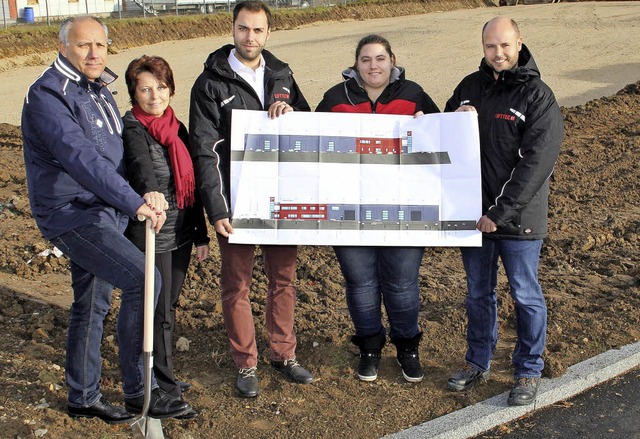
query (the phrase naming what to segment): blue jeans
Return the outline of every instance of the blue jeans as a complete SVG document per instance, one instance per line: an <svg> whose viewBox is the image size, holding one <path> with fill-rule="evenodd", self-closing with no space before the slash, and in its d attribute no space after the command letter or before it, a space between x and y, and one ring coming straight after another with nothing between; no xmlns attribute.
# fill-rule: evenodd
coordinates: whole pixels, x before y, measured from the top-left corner
<svg viewBox="0 0 640 439"><path fill-rule="evenodd" d="M542 357L546 342L547 310L545 300L537 277L542 240L493 240L484 238L482 247L470 247L460 248L467 278L467 295L466 304L468 321L466 362L483 371L489 370L491 358L498 340L497 307L496 289L499 257L502 261L510 287L510 293L515 303L517 340L512 357L515 377L540 377L544 365Z"/></svg>
<svg viewBox="0 0 640 439"><path fill-rule="evenodd" d="M356 247L336 246L334 249L346 283L346 298L348 307L355 329L355 335L365 337L372 336L384 331L381 306L383 301L389 320L392 338L412 338L418 334L418 315L420 304L418 275L423 255L425 249L418 247Z"/></svg>
<svg viewBox="0 0 640 439"><path fill-rule="evenodd" d="M67 340L66 381L69 388L68 405L74 407L88 407L96 403L100 398L101 357L100 348L103 332L103 322L110 308L113 286L122 290L121 302L117 323L120 363L123 380L123 389L126 399L143 395L142 333L143 329L144 254L115 227L102 224L92 224L77 228L51 240L71 261L71 272L74 301L71 307ZM157 301L161 285L159 273L155 269L155 297Z"/></svg>

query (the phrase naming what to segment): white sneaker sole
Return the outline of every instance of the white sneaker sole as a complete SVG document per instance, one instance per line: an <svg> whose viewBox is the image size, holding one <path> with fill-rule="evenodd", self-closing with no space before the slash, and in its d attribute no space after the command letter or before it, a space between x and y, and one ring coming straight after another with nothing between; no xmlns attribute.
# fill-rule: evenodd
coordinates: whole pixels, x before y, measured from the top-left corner
<svg viewBox="0 0 640 439"><path fill-rule="evenodd" d="M369 382L375 381L377 379L377 375L371 376L364 376L357 374L357 376L360 381Z"/></svg>
<svg viewBox="0 0 640 439"><path fill-rule="evenodd" d="M403 370L403 376L406 381L413 383L417 383L422 381L424 377L424 375L421 377L411 377L405 374Z"/></svg>
<svg viewBox="0 0 640 439"><path fill-rule="evenodd" d="M420 377L411 377L405 374L404 370L402 370L402 367L399 361L397 360L396 360L402 371L403 376L406 381L413 383L421 382L423 380L424 376L424 374Z"/></svg>

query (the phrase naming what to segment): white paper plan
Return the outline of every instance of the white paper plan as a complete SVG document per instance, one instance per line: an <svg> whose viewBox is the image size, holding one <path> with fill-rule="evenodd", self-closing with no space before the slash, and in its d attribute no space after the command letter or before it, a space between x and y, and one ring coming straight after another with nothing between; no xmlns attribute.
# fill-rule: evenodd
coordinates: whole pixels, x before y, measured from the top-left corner
<svg viewBox="0 0 640 439"><path fill-rule="evenodd" d="M231 149L231 202L234 232L230 237L230 243L263 244L408 246L481 246L481 233L474 228L481 215L481 183L478 122L476 112L432 114L419 117L371 114L291 112L271 121L264 111L234 110L232 116Z"/></svg>

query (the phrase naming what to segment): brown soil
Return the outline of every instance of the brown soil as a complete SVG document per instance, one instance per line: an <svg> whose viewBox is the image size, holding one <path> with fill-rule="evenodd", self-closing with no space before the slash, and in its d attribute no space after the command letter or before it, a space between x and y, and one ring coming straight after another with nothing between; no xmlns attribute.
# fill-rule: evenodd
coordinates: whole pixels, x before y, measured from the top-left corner
<svg viewBox="0 0 640 439"><path fill-rule="evenodd" d="M251 292L260 354L261 395L252 400L237 398L234 387L235 369L229 358L219 299L219 259L214 245L210 260L192 265L178 312L177 336L190 340L189 350L176 353L177 375L195 385L185 398L202 413L192 422L162 421L167 438L288 437L379 437L461 408L507 390L511 381L510 353L514 342L514 314L503 275L499 287L500 340L492 368L491 382L468 392L452 393L446 390L447 375L462 363L465 345L464 276L457 249L428 248L421 269L421 327L425 334L420 353L427 375L422 384L406 384L396 364L392 346L386 347L378 380L370 384L355 380L356 350L349 342L352 329L344 298L342 277L330 247L300 247L298 274L299 303L297 311L298 356L318 377L314 384L303 386L288 383L269 367L264 316L265 280L258 255ZM640 144L640 81L615 95L563 110L567 135L553 179L550 212L550 235L543 249L540 277L547 298L549 321L545 377L561 376L567 367L599 353L640 340L640 171L637 156ZM41 238L29 211L19 127L0 123L0 302L0 389L0 437L127 437L131 430L126 426L109 426L97 420L71 420L66 414L66 391L64 381L64 351L70 294L67 259L37 255L52 246ZM122 401L114 327L118 303L117 294L105 330L102 389L110 400Z"/></svg>

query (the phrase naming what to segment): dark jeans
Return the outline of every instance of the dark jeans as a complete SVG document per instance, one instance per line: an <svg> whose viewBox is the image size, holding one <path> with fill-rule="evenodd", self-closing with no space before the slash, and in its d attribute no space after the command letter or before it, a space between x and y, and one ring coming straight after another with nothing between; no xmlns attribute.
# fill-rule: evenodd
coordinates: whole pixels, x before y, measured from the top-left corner
<svg viewBox="0 0 640 439"><path fill-rule="evenodd" d="M381 306L383 301L389 320L391 338L412 338L419 332L418 323L418 316L420 304L418 275L424 251L422 247L361 247L335 246L334 249L346 283L346 295L348 308L355 328L355 335L367 337L375 335L383 331Z"/></svg>
<svg viewBox="0 0 640 439"><path fill-rule="evenodd" d="M517 339L512 358L515 377L540 377L544 365L542 357L546 342L547 310L545 300L537 277L542 240L497 240L483 239L483 247L472 247L460 248L467 277L467 296L466 303L468 320L466 361L483 371L489 370L491 358L498 340L497 303L496 291L498 267L498 258L501 258L510 286L510 293L515 303Z"/></svg>
<svg viewBox="0 0 640 439"><path fill-rule="evenodd" d="M126 398L141 396L143 392L142 335L143 321L144 255L112 225L92 224L77 228L52 240L53 244L71 259L71 272L74 301L71 307L67 342L66 381L69 388L68 404L73 407L87 407L96 403L101 396L100 388L101 362L100 346L103 333L103 322L110 308L113 286L122 291L117 323L120 363L123 380L123 390ZM155 275L155 293L157 298L162 284L157 269Z"/></svg>
<svg viewBox="0 0 640 439"><path fill-rule="evenodd" d="M173 367L173 336L175 325L176 308L184 283L191 257L192 243L188 243L172 251L156 254L156 264L162 279L162 287L155 311L154 322L154 358L153 371L159 386L165 391L176 397L181 397L180 388L175 379Z"/></svg>

